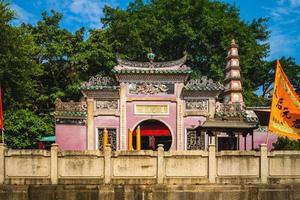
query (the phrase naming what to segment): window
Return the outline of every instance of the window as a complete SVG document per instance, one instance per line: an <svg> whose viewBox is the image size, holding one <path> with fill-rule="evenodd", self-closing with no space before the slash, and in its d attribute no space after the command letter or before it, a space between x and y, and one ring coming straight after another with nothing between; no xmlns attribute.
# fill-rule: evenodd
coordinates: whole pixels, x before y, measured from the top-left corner
<svg viewBox="0 0 300 200"><path fill-rule="evenodd" d="M193 129L187 129L187 150L204 150L205 148L205 134L197 131Z"/></svg>
<svg viewBox="0 0 300 200"><path fill-rule="evenodd" d="M117 129L111 128L106 129L108 130L108 142L111 146L112 151L113 150L116 150L116 143L117 145L116 141ZM98 128L98 149L101 150L103 149L103 134L104 128Z"/></svg>

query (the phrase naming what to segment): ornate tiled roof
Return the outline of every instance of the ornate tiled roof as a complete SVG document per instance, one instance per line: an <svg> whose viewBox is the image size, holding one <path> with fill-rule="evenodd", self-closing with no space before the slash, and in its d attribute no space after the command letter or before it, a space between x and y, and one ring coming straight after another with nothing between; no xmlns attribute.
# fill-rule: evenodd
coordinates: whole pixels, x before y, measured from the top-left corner
<svg viewBox="0 0 300 200"><path fill-rule="evenodd" d="M188 82L185 86L185 90L192 90L201 91L205 90L214 91L219 91L224 90L224 87L221 83L217 82L213 82L213 80L211 79L207 79L207 77L206 76L202 76L201 79L193 79Z"/></svg>
<svg viewBox="0 0 300 200"><path fill-rule="evenodd" d="M250 110L246 110L241 107L241 105L237 104L238 105L232 104L221 104L217 105L215 117L223 120L242 120L248 123L258 123L258 118L254 111Z"/></svg>
<svg viewBox="0 0 300 200"><path fill-rule="evenodd" d="M249 131L258 128L258 118L254 112L250 110L245 110L240 104L234 105L236 104L228 104L224 105L224 104L217 103L215 116L213 119L209 119L198 127L199 129L222 130L226 130Z"/></svg>
<svg viewBox="0 0 300 200"><path fill-rule="evenodd" d="M116 81L110 77L106 77L99 74L98 75L91 77L88 82L83 82L80 87L81 90L95 90L110 89L115 90L119 88L119 86L117 86Z"/></svg>
<svg viewBox="0 0 300 200"><path fill-rule="evenodd" d="M162 62L152 62L154 61L146 62L139 62L129 61L121 59L117 59L118 63L118 65L114 67L113 72L117 74L169 74L188 74L192 73L192 71L189 67L185 65L186 59L186 55L180 59L174 61Z"/></svg>
<svg viewBox="0 0 300 200"><path fill-rule="evenodd" d="M59 98L56 102L55 107L55 112L53 112L53 115L57 117L85 117L87 113L87 105L85 101L77 102L69 101L71 102L62 102Z"/></svg>

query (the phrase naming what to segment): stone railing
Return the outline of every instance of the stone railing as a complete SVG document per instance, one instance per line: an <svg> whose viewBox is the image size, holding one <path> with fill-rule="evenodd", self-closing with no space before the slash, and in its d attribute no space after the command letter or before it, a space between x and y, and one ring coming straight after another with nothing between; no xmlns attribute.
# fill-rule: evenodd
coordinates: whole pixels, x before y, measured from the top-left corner
<svg viewBox="0 0 300 200"><path fill-rule="evenodd" d="M158 151L111 151L110 146L107 146L105 152L97 151L60 151L57 144L53 144L50 151L44 150L15 150L7 149L4 145L0 145L0 184L108 184L208 184L246 184L289 183L300 183L300 151L281 151L267 152L266 145L262 145L259 151L231 151L215 152L215 145L210 145L208 151L171 151L165 152L162 146L159 146Z"/></svg>

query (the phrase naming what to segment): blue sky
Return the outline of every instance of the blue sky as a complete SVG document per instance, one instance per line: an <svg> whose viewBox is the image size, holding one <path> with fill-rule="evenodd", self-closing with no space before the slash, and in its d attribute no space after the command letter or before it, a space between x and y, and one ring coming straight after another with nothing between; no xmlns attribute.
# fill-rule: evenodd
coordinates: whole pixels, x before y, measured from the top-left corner
<svg viewBox="0 0 300 200"><path fill-rule="evenodd" d="M271 46L271 50L268 59L275 59L284 56L290 56L296 58L296 62L300 65L300 0L223 0L223 1L237 6L240 10L240 14L242 19L249 22L255 18L262 17L268 17L269 19L268 26L271 33L269 40ZM105 5L109 5L113 7L126 8L130 0L10 0L11 8L17 11L18 15L18 19L14 22L17 24L23 22L35 24L41 17L41 12L44 11L56 10L64 14L64 17L61 23L62 27L74 31L83 26L88 29L101 27L100 18L103 16L102 9Z"/></svg>

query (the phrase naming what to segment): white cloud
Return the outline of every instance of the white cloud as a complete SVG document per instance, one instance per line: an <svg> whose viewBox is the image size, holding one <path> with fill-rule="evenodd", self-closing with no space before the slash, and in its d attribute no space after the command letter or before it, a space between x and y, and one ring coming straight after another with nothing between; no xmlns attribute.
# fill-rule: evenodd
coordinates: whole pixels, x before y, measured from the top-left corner
<svg viewBox="0 0 300 200"><path fill-rule="evenodd" d="M290 0L290 5L293 7L300 7L300 0Z"/></svg>
<svg viewBox="0 0 300 200"><path fill-rule="evenodd" d="M270 54L269 59L276 59L282 56L287 56L297 57L297 51L300 47L300 38L299 34L300 30L299 23L300 25L300 10L299 8L300 4L300 0L277 0L274 8L266 8L270 14L270 19L269 26L271 31L270 40L271 51Z"/></svg>
<svg viewBox="0 0 300 200"><path fill-rule="evenodd" d="M22 23L33 23L31 22L36 21L36 17L32 14L27 11L16 4L12 4L11 3L10 8L15 11L16 15L16 20L15 18L14 22L16 25Z"/></svg>
<svg viewBox="0 0 300 200"><path fill-rule="evenodd" d="M80 18L84 21L89 21L91 28L98 27L100 26L100 19L102 15L103 15L102 10L105 4L105 3L100 1L94 0L72 0L70 5L69 6L70 11L75 14L80 16Z"/></svg>

